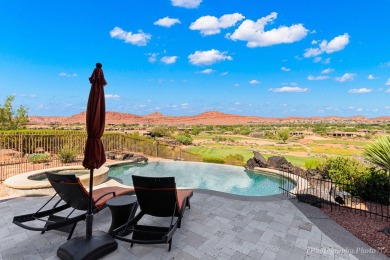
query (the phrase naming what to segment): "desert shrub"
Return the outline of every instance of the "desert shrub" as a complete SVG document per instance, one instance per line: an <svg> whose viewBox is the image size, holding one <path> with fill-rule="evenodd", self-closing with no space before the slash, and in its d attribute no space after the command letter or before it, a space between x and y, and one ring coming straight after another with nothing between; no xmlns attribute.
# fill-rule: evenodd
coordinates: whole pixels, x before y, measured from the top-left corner
<svg viewBox="0 0 390 260"><path fill-rule="evenodd" d="M28 160L29 162L36 163L40 163L47 162L50 156L49 154L41 153L36 153L29 155Z"/></svg>
<svg viewBox="0 0 390 260"><path fill-rule="evenodd" d="M212 163L223 164L225 163L224 159L216 157L203 157L202 160L203 162Z"/></svg>
<svg viewBox="0 0 390 260"><path fill-rule="evenodd" d="M357 193L358 187L363 185L370 176L370 168L364 165L360 162L354 159L347 157L332 157L327 159L319 166L320 170L325 173L325 177L330 178L334 182L342 184L343 188L354 195Z"/></svg>
<svg viewBox="0 0 390 260"><path fill-rule="evenodd" d="M385 171L376 169L372 167L369 172L369 176L365 184L359 189L358 195L364 199L369 201L376 202L383 204L388 205L390 204L389 197L390 199L390 189L389 178Z"/></svg>
<svg viewBox="0 0 390 260"><path fill-rule="evenodd" d="M188 145L192 143L193 139L189 134L180 134L176 136L175 139L179 142L185 145Z"/></svg>
<svg viewBox="0 0 390 260"><path fill-rule="evenodd" d="M214 141L218 142L222 142L227 140L227 138L220 136L215 136L211 139Z"/></svg>
<svg viewBox="0 0 390 260"><path fill-rule="evenodd" d="M306 160L305 163L305 168L308 169L317 169L320 165L322 161L318 159L308 159L310 160Z"/></svg>
<svg viewBox="0 0 390 260"><path fill-rule="evenodd" d="M74 161L77 155L77 151L71 148L64 148L60 150L58 156L61 162L64 163L70 163Z"/></svg>
<svg viewBox="0 0 390 260"><path fill-rule="evenodd" d="M244 157L240 154L229 154L226 158L225 156L224 162L227 164L235 165L239 166L243 166L245 164L244 161Z"/></svg>
<svg viewBox="0 0 390 260"><path fill-rule="evenodd" d="M290 137L290 133L288 129L280 129L277 133L277 137L284 143L286 143L287 139Z"/></svg>
<svg viewBox="0 0 390 260"><path fill-rule="evenodd" d="M155 127L151 130L151 137L159 137L170 136L170 132L167 128L159 126Z"/></svg>

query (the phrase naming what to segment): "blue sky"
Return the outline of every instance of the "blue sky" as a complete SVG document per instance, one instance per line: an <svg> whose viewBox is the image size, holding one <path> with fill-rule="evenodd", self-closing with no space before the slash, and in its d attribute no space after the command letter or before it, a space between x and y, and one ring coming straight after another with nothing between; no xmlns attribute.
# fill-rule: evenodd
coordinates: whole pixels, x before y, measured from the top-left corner
<svg viewBox="0 0 390 260"><path fill-rule="evenodd" d="M30 115L73 115L85 110L90 86L88 80L96 62L101 62L108 84L105 88L107 110L144 115L154 112L160 112L167 115L193 115L212 110L235 114L275 117L296 116L361 115L372 117L390 114L390 0L367 1L313 0L284 1L280 0L219 0L73 1L42 1L0 0L0 104L4 102L6 96L15 95L14 105L27 105Z"/></svg>

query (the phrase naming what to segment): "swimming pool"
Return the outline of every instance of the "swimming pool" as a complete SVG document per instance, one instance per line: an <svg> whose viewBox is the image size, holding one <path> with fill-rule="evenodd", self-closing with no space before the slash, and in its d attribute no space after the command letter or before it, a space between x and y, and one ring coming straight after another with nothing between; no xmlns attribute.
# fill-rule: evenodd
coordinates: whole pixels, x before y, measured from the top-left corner
<svg viewBox="0 0 390 260"><path fill-rule="evenodd" d="M279 194L282 192L280 186L290 190L296 186L292 180L287 182L285 178L282 186L282 176L261 172L255 172L246 170L242 167L226 165L194 162L150 162L143 164L128 164L111 166L109 172L109 177L119 178L127 185L133 185L131 176L133 175L169 177L174 175L177 187L187 187L211 190L215 191L246 196L265 196Z"/></svg>

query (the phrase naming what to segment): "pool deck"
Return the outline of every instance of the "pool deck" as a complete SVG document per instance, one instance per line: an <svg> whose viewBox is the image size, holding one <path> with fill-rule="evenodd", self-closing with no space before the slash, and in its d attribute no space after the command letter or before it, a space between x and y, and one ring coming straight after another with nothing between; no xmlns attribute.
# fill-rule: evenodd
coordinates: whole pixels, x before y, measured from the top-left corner
<svg viewBox="0 0 390 260"><path fill-rule="evenodd" d="M326 216L319 209L303 203L297 203L293 200L281 195L262 197L246 197L202 190L196 190L191 201L191 209L186 210L181 228L177 230L173 237L172 250L168 252L168 245L142 245L136 244L131 248L128 243L118 241L118 249L101 259L279 259L286 259L290 260L301 259L389 259L359 240ZM39 232L25 230L11 223L14 215L34 212L48 197L22 197L0 201L0 260L11 259L57 259L56 254L57 248L66 241L67 234L56 231L50 231L43 234ZM111 211L107 208L95 215L93 229L107 231L111 222ZM85 222L80 222L76 228L74 236L82 236L85 232ZM149 218L146 222L153 221Z"/></svg>

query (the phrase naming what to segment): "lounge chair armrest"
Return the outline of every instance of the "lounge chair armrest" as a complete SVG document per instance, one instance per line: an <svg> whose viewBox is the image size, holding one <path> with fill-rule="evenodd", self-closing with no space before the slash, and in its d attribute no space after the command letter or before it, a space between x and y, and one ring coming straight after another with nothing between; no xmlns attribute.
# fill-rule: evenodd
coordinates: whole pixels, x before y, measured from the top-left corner
<svg viewBox="0 0 390 260"><path fill-rule="evenodd" d="M116 198L116 194L113 190L112 192L108 192L102 195L95 200L95 202L97 202L106 196L110 194L112 194L114 198L115 196Z"/></svg>

